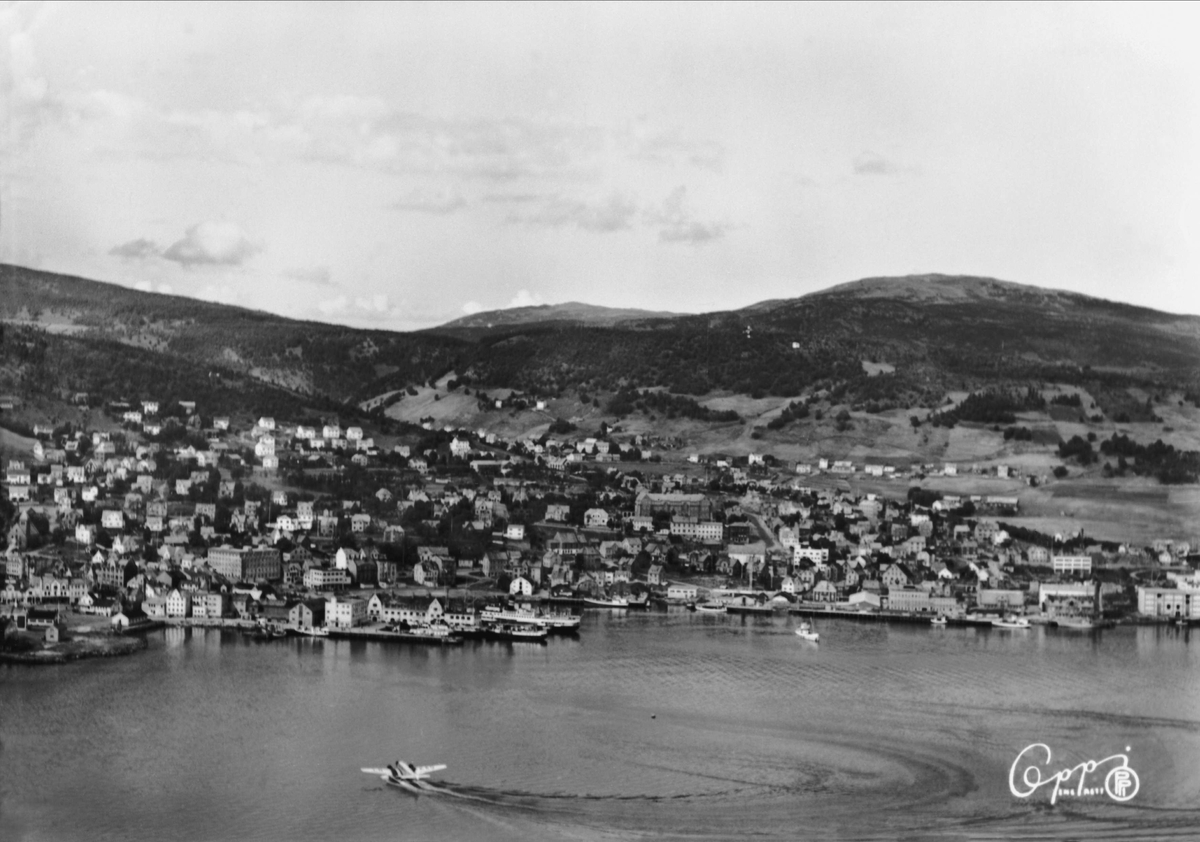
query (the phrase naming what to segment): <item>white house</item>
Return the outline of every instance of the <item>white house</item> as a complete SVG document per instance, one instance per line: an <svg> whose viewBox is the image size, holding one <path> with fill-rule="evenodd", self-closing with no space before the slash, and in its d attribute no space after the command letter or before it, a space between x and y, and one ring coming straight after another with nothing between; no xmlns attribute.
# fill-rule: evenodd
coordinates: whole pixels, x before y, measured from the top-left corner
<svg viewBox="0 0 1200 842"><path fill-rule="evenodd" d="M531 582L523 576L517 576L512 580L509 590L511 595L531 596L533 592L533 586Z"/></svg>

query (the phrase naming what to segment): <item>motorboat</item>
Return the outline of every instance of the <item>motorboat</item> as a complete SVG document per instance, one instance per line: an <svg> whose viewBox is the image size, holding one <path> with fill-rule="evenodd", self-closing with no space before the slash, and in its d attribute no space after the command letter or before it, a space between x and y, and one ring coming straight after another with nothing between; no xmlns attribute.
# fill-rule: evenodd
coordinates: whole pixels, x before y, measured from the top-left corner
<svg viewBox="0 0 1200 842"><path fill-rule="evenodd" d="M627 599L620 597L614 597L598 598L584 597L583 601L584 607L595 608L628 608L630 603Z"/></svg>
<svg viewBox="0 0 1200 842"><path fill-rule="evenodd" d="M1031 629L1031 625L1028 619L1022 617L1008 616L1008 617L993 619L991 624L995 628L1010 630Z"/></svg>
<svg viewBox="0 0 1200 842"><path fill-rule="evenodd" d="M1061 616L1056 618L1055 623L1058 628L1068 630L1074 630L1089 631L1099 628L1100 624L1095 620L1089 617L1080 616L1074 617L1063 617Z"/></svg>
<svg viewBox="0 0 1200 842"><path fill-rule="evenodd" d="M815 642L819 641L819 634L814 631L810 623L806 621L801 623L794 633L803 639Z"/></svg>
<svg viewBox="0 0 1200 842"><path fill-rule="evenodd" d="M944 616L940 615L936 617L931 619L931 625L941 627L948 625L948 619Z"/></svg>
<svg viewBox="0 0 1200 842"><path fill-rule="evenodd" d="M431 774L446 768L446 764L441 764L426 766L417 766L398 759L395 763L382 768L371 768L365 767L360 770L364 773L377 775L388 784L403 788L413 792L429 791L435 788L425 779Z"/></svg>
<svg viewBox="0 0 1200 842"><path fill-rule="evenodd" d="M726 604L719 602L696 603L695 610L699 613L722 614L728 613Z"/></svg>
<svg viewBox="0 0 1200 842"><path fill-rule="evenodd" d="M327 638L329 635L328 629L321 627L295 627L291 630L296 634L302 636L306 636L316 638Z"/></svg>

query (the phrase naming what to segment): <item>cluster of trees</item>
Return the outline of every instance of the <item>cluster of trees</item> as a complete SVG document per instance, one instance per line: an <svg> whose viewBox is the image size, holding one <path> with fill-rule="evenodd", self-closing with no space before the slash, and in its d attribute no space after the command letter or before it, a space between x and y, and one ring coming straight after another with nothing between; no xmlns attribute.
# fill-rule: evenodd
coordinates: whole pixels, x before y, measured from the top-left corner
<svg viewBox="0 0 1200 842"><path fill-rule="evenodd" d="M1173 446L1158 440L1148 445L1139 444L1123 434L1114 433L1110 439L1100 442L1100 452L1106 456L1118 456L1117 474L1122 474L1131 469L1136 475L1155 476L1164 484L1200 483L1200 452L1178 450ZM1129 464L1129 459L1135 460L1133 464Z"/></svg>
<svg viewBox="0 0 1200 842"><path fill-rule="evenodd" d="M624 416L636 411L660 413L670 419L681 417L695 420L721 423L736 422L741 420L737 413L731 410L719 411L704 407L692 398L667 392L645 390L641 391L626 388L618 391L608 402L607 411L613 415Z"/></svg>
<svg viewBox="0 0 1200 842"><path fill-rule="evenodd" d="M930 422L935 426L952 427L959 422L972 422L990 424L1012 424L1016 421L1015 412L1045 408L1045 401L1037 390L1029 386L1024 392L994 389L971 393L955 408L930 415Z"/></svg>
<svg viewBox="0 0 1200 842"><path fill-rule="evenodd" d="M810 411L808 404L803 401L792 401L788 405L778 417L768 422L767 427L772 430L778 430L782 429L789 423L795 420L802 420L809 417Z"/></svg>

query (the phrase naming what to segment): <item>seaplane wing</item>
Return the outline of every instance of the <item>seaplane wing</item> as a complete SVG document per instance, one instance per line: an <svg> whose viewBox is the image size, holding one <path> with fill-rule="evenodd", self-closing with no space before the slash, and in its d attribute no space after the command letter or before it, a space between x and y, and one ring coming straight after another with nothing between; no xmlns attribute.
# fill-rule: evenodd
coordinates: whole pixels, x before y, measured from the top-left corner
<svg viewBox="0 0 1200 842"><path fill-rule="evenodd" d="M443 770L448 767L444 764L437 764L439 765L420 766L415 769L414 774L416 778L421 778L438 771Z"/></svg>
<svg viewBox="0 0 1200 842"><path fill-rule="evenodd" d="M386 776L391 774L390 770L386 768L367 768L365 767L360 770L364 773L383 776Z"/></svg>

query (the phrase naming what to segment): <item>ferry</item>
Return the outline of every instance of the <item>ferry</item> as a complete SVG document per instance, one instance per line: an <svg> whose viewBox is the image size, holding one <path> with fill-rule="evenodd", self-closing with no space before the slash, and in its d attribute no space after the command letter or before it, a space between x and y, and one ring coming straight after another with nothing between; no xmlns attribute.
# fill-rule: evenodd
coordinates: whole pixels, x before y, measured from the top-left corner
<svg viewBox="0 0 1200 842"><path fill-rule="evenodd" d="M526 606L509 606L489 605L480 612L480 621L487 623L507 623L545 626L550 633L574 633L580 629L581 620L579 616L567 613L538 611Z"/></svg>
<svg viewBox="0 0 1200 842"><path fill-rule="evenodd" d="M584 607L595 608L629 608L629 600L621 597L599 598L584 597L583 601Z"/></svg>
<svg viewBox="0 0 1200 842"><path fill-rule="evenodd" d="M545 626L538 626L522 623L490 623L484 625L483 633L487 639L517 642L525 641L526 642L545 643L549 633Z"/></svg>
<svg viewBox="0 0 1200 842"><path fill-rule="evenodd" d="M815 642L819 641L819 634L813 630L811 624L806 621L801 623L799 627L795 630L795 634L803 639Z"/></svg>
<svg viewBox="0 0 1200 842"><path fill-rule="evenodd" d="M1009 616L1009 617L994 619L992 621L992 627L1007 630L1014 630L1027 629L1031 628L1031 624L1026 618Z"/></svg>

